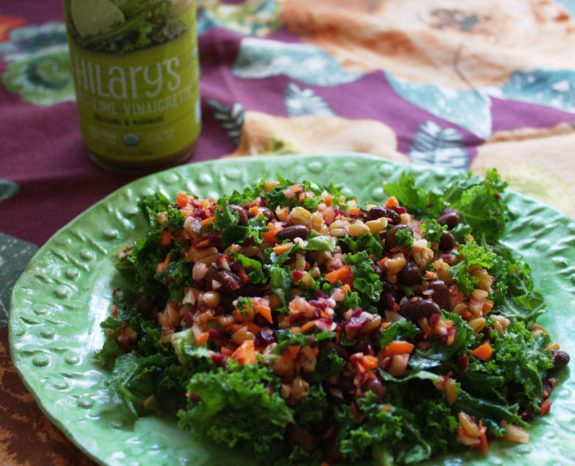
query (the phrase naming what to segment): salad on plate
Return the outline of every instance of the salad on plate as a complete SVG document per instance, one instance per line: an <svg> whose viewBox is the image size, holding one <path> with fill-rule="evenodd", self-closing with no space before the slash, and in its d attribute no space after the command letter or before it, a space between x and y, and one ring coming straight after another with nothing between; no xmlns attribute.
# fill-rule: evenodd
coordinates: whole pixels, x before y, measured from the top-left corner
<svg viewBox="0 0 575 466"><path fill-rule="evenodd" d="M567 365L569 357L536 321L545 309L544 298L534 285L529 265L500 241L510 214L503 197L506 186L494 169L483 180L469 174L440 189L423 191L408 172L385 185L386 201L363 203L334 186L319 186L310 181L268 180L218 199L205 199L181 192L172 201L160 193L142 198L139 205L150 226L135 243L119 251L117 266L126 284L115 290L111 316L101 324L107 338L95 360L110 371L110 383L132 416L178 416L179 427L195 437L246 450L265 465L324 465L374 459L380 464L413 464L439 455L471 449L487 455L491 441L529 442L528 423L549 413L557 372Z"/></svg>

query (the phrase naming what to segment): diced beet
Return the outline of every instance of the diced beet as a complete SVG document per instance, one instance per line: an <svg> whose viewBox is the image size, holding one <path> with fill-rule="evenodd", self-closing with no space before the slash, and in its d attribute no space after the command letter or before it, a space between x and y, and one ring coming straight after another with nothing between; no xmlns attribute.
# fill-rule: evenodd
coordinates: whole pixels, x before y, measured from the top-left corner
<svg viewBox="0 0 575 466"><path fill-rule="evenodd" d="M195 310L191 310L186 313L182 319L181 323L182 327L187 328L191 327L193 323L193 317L195 313Z"/></svg>
<svg viewBox="0 0 575 466"><path fill-rule="evenodd" d="M256 336L256 341L255 339L256 345L257 345L261 347L265 347L269 345L270 344L275 342L275 338L274 331L270 329L265 329L267 330L261 330Z"/></svg>
<svg viewBox="0 0 575 466"><path fill-rule="evenodd" d="M226 367L227 361L227 356L223 354L219 353L212 353L210 356L212 360L217 366L222 367Z"/></svg>

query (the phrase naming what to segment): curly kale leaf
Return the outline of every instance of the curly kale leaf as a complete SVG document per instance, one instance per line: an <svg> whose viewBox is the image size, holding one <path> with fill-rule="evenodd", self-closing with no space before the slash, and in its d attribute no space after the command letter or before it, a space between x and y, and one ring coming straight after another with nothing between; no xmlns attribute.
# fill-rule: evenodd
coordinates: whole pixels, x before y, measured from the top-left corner
<svg viewBox="0 0 575 466"><path fill-rule="evenodd" d="M352 414L351 406L340 406L335 411L335 420L338 432L338 442L341 454L345 458L353 461L369 455L373 447L387 443L395 443L403 439L402 424L402 417L398 415L393 408L384 409L378 404L376 395L372 392L368 392L365 396L357 400L358 409L365 418L363 422L359 422Z"/></svg>
<svg viewBox="0 0 575 466"><path fill-rule="evenodd" d="M390 195L396 196L401 204L410 209L413 213L431 217L438 217L447 206L458 211L464 223L471 226L473 235L480 240L484 240L491 244L495 244L504 233L506 224L509 218L509 211L501 196L507 187L507 183L503 182L496 170L486 170L486 177L482 179L470 173L446 185L442 189L427 190L418 187L415 178L412 174L403 172L397 181L385 184L385 191Z"/></svg>
<svg viewBox="0 0 575 466"><path fill-rule="evenodd" d="M189 400L187 409L178 411L180 428L191 431L198 438L209 437L219 443L232 447L239 444L256 453L266 453L274 441L283 439L285 426L293 420L293 413L279 394L279 381L272 373L270 369L262 366L251 365L233 367L229 370L220 369L214 372L193 374L187 387L188 391L196 396Z"/></svg>
<svg viewBox="0 0 575 466"><path fill-rule="evenodd" d="M297 423L302 426L321 426L325 421L330 406L326 394L321 385L309 387L310 388L305 397L298 402L295 408L294 418Z"/></svg>
<svg viewBox="0 0 575 466"><path fill-rule="evenodd" d="M170 201L167 197L160 193L156 193L156 194L144 196L138 203L138 206L144 215L146 219L151 226L157 225L157 217L158 213L162 212L167 210L169 205L170 205Z"/></svg>
<svg viewBox="0 0 575 466"><path fill-rule="evenodd" d="M354 278L353 283L353 289L357 291L362 298L362 302L373 303L379 301L383 286L380 278L377 273L373 270L373 263L365 250L361 252L353 255L349 254L344 256L342 260L346 264L350 265L352 269Z"/></svg>

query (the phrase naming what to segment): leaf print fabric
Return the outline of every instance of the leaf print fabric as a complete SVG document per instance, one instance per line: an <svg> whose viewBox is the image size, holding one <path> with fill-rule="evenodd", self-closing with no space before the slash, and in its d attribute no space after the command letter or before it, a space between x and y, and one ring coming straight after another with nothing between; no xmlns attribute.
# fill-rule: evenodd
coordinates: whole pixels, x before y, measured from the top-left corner
<svg viewBox="0 0 575 466"><path fill-rule="evenodd" d="M289 83L286 89L285 100L286 110L289 116L315 115L316 116L330 116L334 114L329 105L323 98L319 96L311 89L301 89L294 83Z"/></svg>
<svg viewBox="0 0 575 466"><path fill-rule="evenodd" d="M408 152L411 163L422 165L436 165L444 168L461 169L467 169L469 161L468 153L463 143L464 137L455 128L442 128L431 121L426 121L419 129Z"/></svg>
<svg viewBox="0 0 575 466"><path fill-rule="evenodd" d="M28 26L11 30L7 41L0 44L0 58L3 54L6 64L6 68L2 75L2 80L7 90L20 96L24 101L39 105L52 105L60 102L71 101L75 99L68 52L65 27L63 23L49 23L40 27L32 27Z"/></svg>
<svg viewBox="0 0 575 466"><path fill-rule="evenodd" d="M481 173L486 167L498 167L513 189L538 197L575 218L575 0L198 0L198 39L201 68L201 104L196 112L203 129L190 162L229 157L333 152L370 153L393 161ZM79 213L140 174L110 174L90 162L79 133L61 0L4 0L0 13L0 288L0 322L5 321L11 285L35 249ZM5 330L0 331L0 377L8 397L0 428L0 464L42 464L48 456L56 466L91 466L92 462L57 435L28 397L25 411L32 421L20 421L26 389L20 385L7 355Z"/></svg>

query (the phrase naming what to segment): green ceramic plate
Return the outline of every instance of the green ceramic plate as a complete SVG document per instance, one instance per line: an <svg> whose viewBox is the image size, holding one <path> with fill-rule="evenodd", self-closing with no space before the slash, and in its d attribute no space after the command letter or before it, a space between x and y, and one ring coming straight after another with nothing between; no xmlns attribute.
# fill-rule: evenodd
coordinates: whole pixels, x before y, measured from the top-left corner
<svg viewBox="0 0 575 466"><path fill-rule="evenodd" d="M24 381L50 419L85 452L100 463L112 465L169 465L186 464L219 466L252 464L249 458L239 452L192 441L186 433L178 431L173 419L144 418L131 425L119 416L118 401L105 385L106 374L92 363L92 354L102 346L103 338L99 325L107 314L116 275L113 265L115 252L123 245L132 241L145 226L136 206L139 197L159 190L171 196L180 191L213 197L239 189L265 174L279 174L294 179L311 179L322 183L337 182L364 200L383 200L382 182L397 175L399 166L379 158L355 154L332 154L328 157L310 156L230 159L184 166L143 178L117 191L85 212L55 235L34 257L14 287L10 317L10 341L13 360ZM566 351L575 356L575 223L558 212L531 199L511 193L509 199L515 217L505 238L506 243L522 253L533 267L536 281L544 292L549 310L542 322ZM459 457L447 457L436 460L433 464L458 465L575 465L575 379L566 377L553 394L552 414L537 421L530 430L531 444L516 446L500 443L494 445L486 458L472 453ZM424 168L410 168L421 185L431 187L445 181L454 174Z"/></svg>

